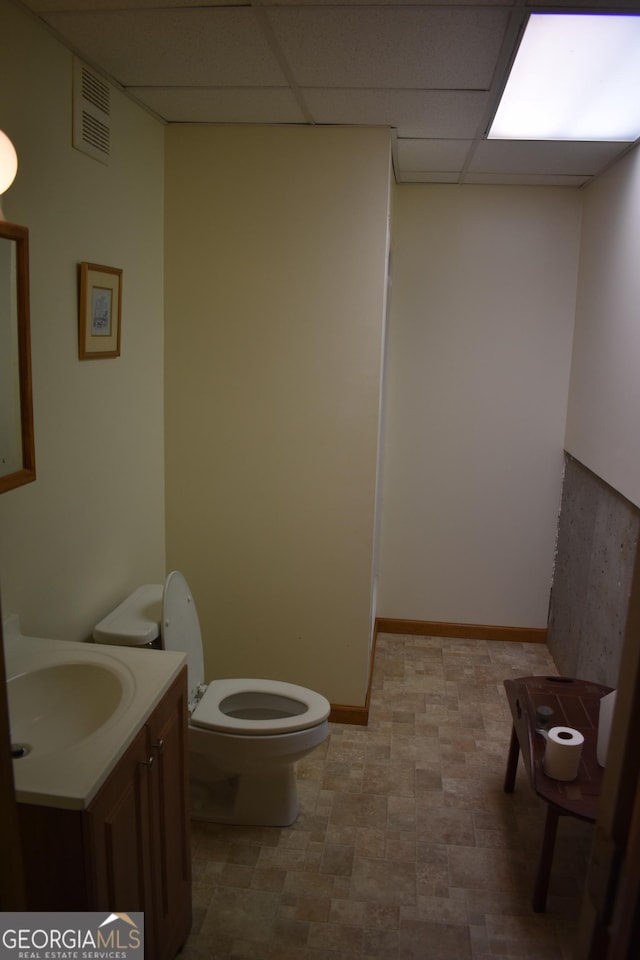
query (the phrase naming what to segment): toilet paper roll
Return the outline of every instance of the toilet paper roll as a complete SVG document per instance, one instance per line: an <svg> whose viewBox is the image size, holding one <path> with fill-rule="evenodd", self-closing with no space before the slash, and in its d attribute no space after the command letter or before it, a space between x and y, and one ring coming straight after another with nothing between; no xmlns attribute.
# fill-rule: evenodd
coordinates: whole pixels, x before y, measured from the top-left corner
<svg viewBox="0 0 640 960"><path fill-rule="evenodd" d="M616 699L616 692L615 690L601 698L600 703L597 745L596 753L598 762L600 766L605 767L607 756L612 722Z"/></svg>
<svg viewBox="0 0 640 960"><path fill-rule="evenodd" d="M547 734L547 743L543 763L543 768L546 775L553 779L565 781L574 780L577 776L584 739L583 735L577 730L567 727L556 726L551 728Z"/></svg>

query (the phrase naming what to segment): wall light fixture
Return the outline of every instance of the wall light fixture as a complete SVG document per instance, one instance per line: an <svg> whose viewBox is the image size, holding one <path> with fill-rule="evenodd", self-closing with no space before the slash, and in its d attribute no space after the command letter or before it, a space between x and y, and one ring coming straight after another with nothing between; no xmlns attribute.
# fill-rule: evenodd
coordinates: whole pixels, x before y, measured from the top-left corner
<svg viewBox="0 0 640 960"><path fill-rule="evenodd" d="M4 132L0 129L0 220L5 220L2 210L2 196L14 181L17 172L18 164L17 154L12 142Z"/></svg>

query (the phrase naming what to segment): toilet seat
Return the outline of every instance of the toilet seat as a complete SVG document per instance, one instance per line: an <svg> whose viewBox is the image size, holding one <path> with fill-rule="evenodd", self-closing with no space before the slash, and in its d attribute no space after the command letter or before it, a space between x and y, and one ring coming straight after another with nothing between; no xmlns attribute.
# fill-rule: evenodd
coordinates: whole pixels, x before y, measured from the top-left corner
<svg viewBox="0 0 640 960"><path fill-rule="evenodd" d="M230 734L250 736L285 734L314 727L327 719L330 708L328 701L321 695L304 687L286 682L263 679L234 678L211 681L189 718L192 725ZM244 712L248 709L255 712L254 717L242 717L231 715L236 711ZM280 716L263 718L265 714L272 711L282 712Z"/></svg>

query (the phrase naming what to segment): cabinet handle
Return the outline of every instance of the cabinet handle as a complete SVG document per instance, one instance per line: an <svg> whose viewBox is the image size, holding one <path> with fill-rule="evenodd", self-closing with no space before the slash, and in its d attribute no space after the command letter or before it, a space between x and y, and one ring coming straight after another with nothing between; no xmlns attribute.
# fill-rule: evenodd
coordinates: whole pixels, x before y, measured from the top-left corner
<svg viewBox="0 0 640 960"><path fill-rule="evenodd" d="M148 760L144 761L140 761L140 764L145 766L150 767L152 766L154 762L154 758L153 756L149 756Z"/></svg>
<svg viewBox="0 0 640 960"><path fill-rule="evenodd" d="M152 745L153 750L154 748L158 753L162 753L164 746L164 741L161 737L157 742Z"/></svg>

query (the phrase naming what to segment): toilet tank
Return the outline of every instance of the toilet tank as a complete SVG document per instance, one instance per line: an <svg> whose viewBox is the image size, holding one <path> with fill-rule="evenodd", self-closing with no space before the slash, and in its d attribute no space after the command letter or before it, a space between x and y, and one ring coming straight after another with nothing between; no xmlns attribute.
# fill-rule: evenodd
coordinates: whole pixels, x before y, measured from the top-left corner
<svg viewBox="0 0 640 960"><path fill-rule="evenodd" d="M132 593L94 627L93 634L94 641L106 644L130 646L144 646L161 647L160 626L162 614L163 584L147 584L140 587Z"/></svg>

